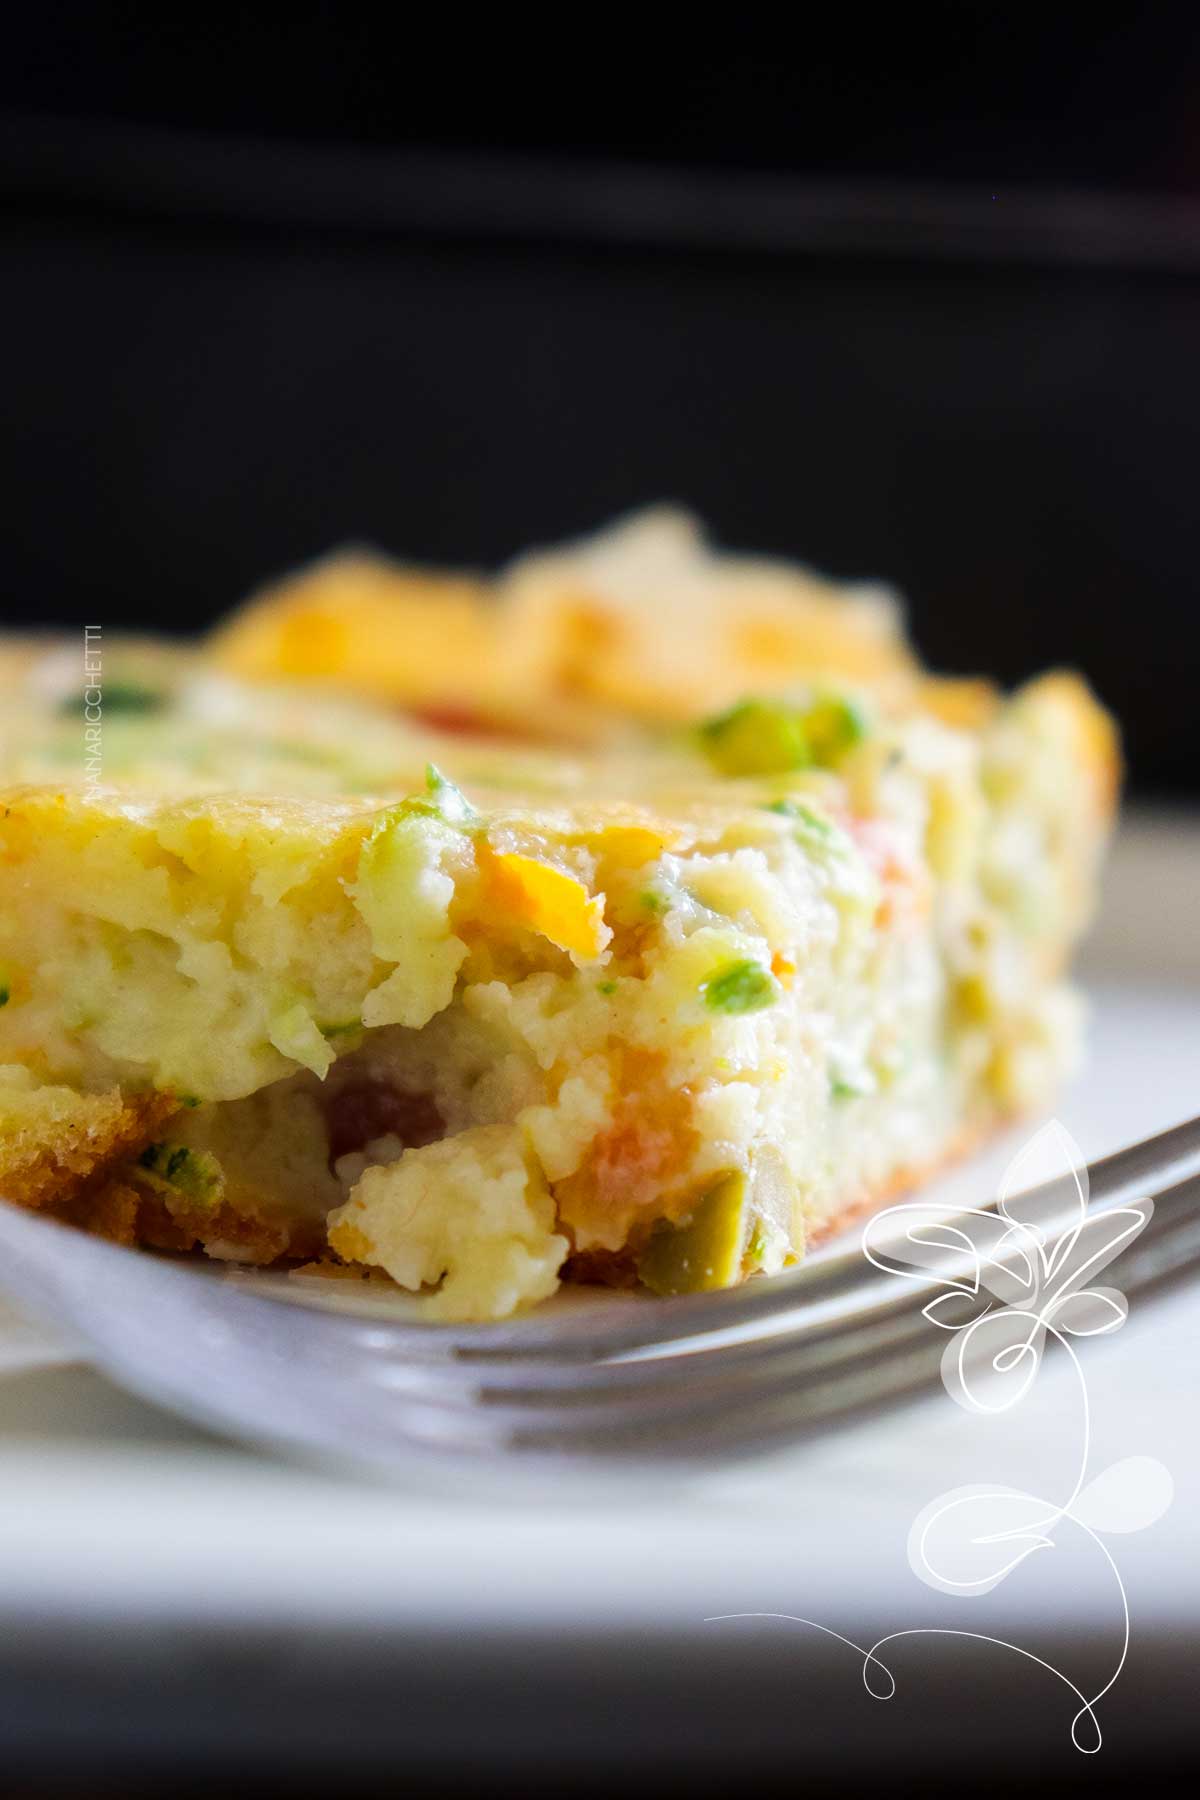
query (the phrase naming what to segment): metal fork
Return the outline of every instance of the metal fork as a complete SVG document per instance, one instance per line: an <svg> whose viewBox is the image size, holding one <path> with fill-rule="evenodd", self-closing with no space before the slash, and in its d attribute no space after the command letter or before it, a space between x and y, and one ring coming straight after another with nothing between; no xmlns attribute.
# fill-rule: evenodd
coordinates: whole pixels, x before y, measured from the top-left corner
<svg viewBox="0 0 1200 1800"><path fill-rule="evenodd" d="M0 1290L78 1340L89 1359L128 1389L220 1431L308 1454L392 1469L431 1453L477 1457L491 1453L586 1458L696 1457L720 1448L758 1449L838 1416L914 1393L936 1380L944 1340L922 1311L942 1282L883 1274L855 1246L787 1274L729 1291L669 1300L609 1294L564 1312L475 1327L404 1322L367 1298L348 1306L285 1279L238 1278L192 1262L129 1251L0 1203ZM1128 1294L1200 1265L1200 1119L1193 1119L1090 1165L1090 1216L1148 1196L1155 1200L1153 1219L1111 1267Z"/></svg>

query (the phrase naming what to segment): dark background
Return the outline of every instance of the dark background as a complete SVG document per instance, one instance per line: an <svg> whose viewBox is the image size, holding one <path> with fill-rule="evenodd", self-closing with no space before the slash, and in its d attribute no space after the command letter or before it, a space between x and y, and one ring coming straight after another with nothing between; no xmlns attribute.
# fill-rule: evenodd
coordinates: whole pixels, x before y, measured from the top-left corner
<svg viewBox="0 0 1200 1800"><path fill-rule="evenodd" d="M351 537L419 558L487 564L659 497L696 507L725 542L797 555L841 576L884 575L906 591L918 644L936 665L1017 678L1051 662L1080 664L1124 721L1135 785L1145 794L1200 795L1196 508L1200 437L1200 15L1194 5L1013 7L961 4L872 11L799 9L774 21L678 16L669 39L618 15L379 17L364 9L39 7L7 20L0 52L0 305L3 309L3 623L143 625L181 632L206 624L262 577Z"/></svg>

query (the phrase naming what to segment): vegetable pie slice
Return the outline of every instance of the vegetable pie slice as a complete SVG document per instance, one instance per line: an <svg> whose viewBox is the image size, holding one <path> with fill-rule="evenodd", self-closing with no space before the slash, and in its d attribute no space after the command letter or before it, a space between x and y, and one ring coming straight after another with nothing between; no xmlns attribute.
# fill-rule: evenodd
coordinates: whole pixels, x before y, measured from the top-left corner
<svg viewBox="0 0 1200 1800"><path fill-rule="evenodd" d="M103 784L84 774L79 711L8 695L0 740L0 1194L127 1242L256 1263L290 1260L385 1274L443 1319L495 1319L549 1296L564 1279L641 1284L663 1295L725 1286L793 1263L813 1240L942 1163L1013 1113L1042 1103L1075 1053L1078 1014L1064 966L1089 913L1113 801L1117 758L1109 721L1073 676L1050 676L1005 701L981 691L812 681L646 737L635 749L582 755L476 742L295 690L243 687L203 666L104 723Z"/></svg>

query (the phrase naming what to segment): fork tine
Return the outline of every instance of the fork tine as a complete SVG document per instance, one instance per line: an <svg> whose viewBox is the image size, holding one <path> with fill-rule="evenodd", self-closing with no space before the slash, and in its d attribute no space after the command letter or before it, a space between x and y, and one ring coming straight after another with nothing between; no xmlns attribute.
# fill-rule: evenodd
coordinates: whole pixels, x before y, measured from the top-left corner
<svg viewBox="0 0 1200 1800"><path fill-rule="evenodd" d="M4 1207L0 1211L6 1286L86 1337L98 1360L128 1386L242 1433L379 1464L397 1463L416 1450L602 1455L654 1448L677 1455L719 1444L760 1441L922 1386L934 1378L945 1339L921 1314L939 1278L911 1280L880 1273L854 1248L797 1273L739 1291L668 1301L602 1303L598 1316L461 1328L409 1325L319 1307L115 1247ZM1147 1285L1200 1260L1200 1121L1192 1120L1091 1166L1092 1211L1103 1211L1150 1193L1158 1199L1153 1219L1115 1264L1127 1289ZM755 1332L730 1343L731 1330Z"/></svg>
<svg viewBox="0 0 1200 1800"><path fill-rule="evenodd" d="M818 1350L797 1347L790 1337L664 1359L668 1363L692 1362L691 1370L672 1369L668 1381L655 1379L662 1372L658 1360L597 1368L593 1375L610 1378L637 1372L634 1383L564 1391L556 1386L482 1389L483 1411L460 1419L462 1444L503 1446L518 1451L562 1450L602 1452L623 1446L708 1444L754 1435L770 1418L774 1430L792 1430L930 1385L937 1376L945 1339L924 1320L916 1303L867 1329L852 1322L840 1337ZM1126 1292L1141 1291L1200 1262L1200 1177L1169 1188L1158 1200L1152 1223L1113 1265ZM437 1421L438 1440L446 1442L455 1429L442 1412Z"/></svg>
<svg viewBox="0 0 1200 1800"><path fill-rule="evenodd" d="M855 1320L826 1343L798 1344L791 1335L636 1362L581 1369L577 1365L521 1364L489 1370L483 1387L428 1387L424 1373L398 1368L370 1373L399 1404L405 1430L424 1442L467 1449L502 1448L523 1451L605 1452L654 1442L675 1447L735 1439L773 1419L775 1429L792 1429L930 1384L937 1372L945 1340L922 1318L919 1294L864 1324ZM1128 1289L1139 1288L1200 1257L1200 1179L1192 1179L1163 1194L1150 1228L1117 1264ZM388 1373L404 1374L401 1383L386 1379Z"/></svg>

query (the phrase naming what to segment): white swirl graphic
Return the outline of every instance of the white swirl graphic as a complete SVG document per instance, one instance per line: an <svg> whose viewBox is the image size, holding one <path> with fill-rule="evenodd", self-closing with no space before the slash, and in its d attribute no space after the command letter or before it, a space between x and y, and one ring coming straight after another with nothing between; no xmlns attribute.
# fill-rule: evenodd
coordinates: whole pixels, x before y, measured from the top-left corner
<svg viewBox="0 0 1200 1800"><path fill-rule="evenodd" d="M1163 1464L1148 1456L1127 1456L1088 1479L1092 1422L1086 1382L1072 1340L1110 1334L1122 1326L1129 1310L1123 1293L1092 1282L1143 1231L1154 1210L1150 1198L1090 1216L1087 1167L1077 1145L1059 1121L1051 1121L1018 1153L1000 1185L997 1210L957 1210L929 1202L907 1203L876 1214L863 1229L863 1251L877 1269L927 1284L934 1274L942 1288L922 1309L930 1324L949 1334L940 1369L947 1393L968 1412L993 1415L1018 1405L1037 1379L1048 1338L1059 1343L1074 1369L1080 1408L1081 1454L1068 1496L1057 1503L999 1484L959 1487L932 1499L918 1514L908 1535L908 1561L927 1586L962 1599L986 1595L1035 1554L1055 1549L1055 1533L1069 1525L1096 1546L1115 1584L1120 1618L1119 1646L1112 1672L1095 1693L1085 1694L1062 1670L1020 1645L982 1633L929 1626L894 1632L867 1647L796 1614L723 1614L720 1618L769 1618L807 1626L846 1644L863 1658L863 1684L874 1698L892 1699L897 1684L878 1651L906 1637L949 1636L994 1645L1037 1664L1061 1682L1080 1702L1071 1722L1071 1741L1084 1755L1098 1752L1103 1742L1096 1707L1118 1679L1129 1655L1129 1603L1116 1564L1101 1535L1142 1530L1162 1516L1173 1499L1173 1480Z"/></svg>

